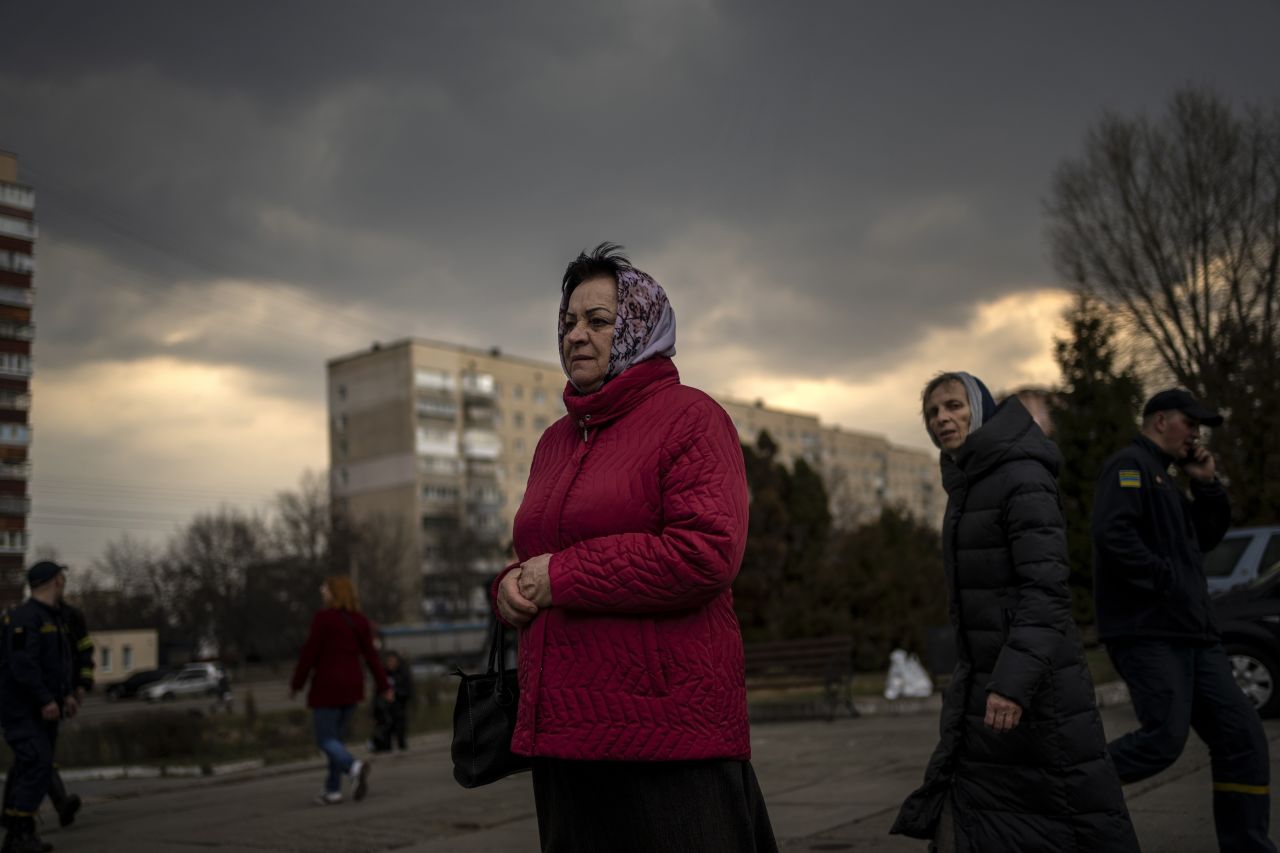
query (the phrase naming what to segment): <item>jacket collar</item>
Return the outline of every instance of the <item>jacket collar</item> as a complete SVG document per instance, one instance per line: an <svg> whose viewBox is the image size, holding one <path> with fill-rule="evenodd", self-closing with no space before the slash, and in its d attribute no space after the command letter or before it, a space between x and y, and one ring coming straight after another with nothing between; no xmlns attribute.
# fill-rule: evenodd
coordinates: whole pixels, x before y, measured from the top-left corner
<svg viewBox="0 0 1280 853"><path fill-rule="evenodd" d="M1155 458L1160 468L1168 468L1175 461L1174 457L1167 453L1154 442L1144 435L1140 433L1135 436L1133 443L1145 450Z"/></svg>
<svg viewBox="0 0 1280 853"><path fill-rule="evenodd" d="M679 374L672 360L665 357L656 357L632 366L616 377L607 382L597 391L587 394L579 393L571 383L567 383L563 395L563 401L570 416L580 428L596 427L622 416L661 389L671 385L679 384Z"/></svg>

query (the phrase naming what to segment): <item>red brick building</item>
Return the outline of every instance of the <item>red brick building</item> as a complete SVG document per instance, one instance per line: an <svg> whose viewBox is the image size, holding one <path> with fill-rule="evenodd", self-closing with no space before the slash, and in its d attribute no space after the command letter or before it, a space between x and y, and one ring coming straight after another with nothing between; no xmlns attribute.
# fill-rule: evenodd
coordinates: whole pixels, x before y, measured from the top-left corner
<svg viewBox="0 0 1280 853"><path fill-rule="evenodd" d="M29 421L30 402L31 352L34 329L32 321L34 245L37 233L34 217L34 190L17 182L17 158L0 151L0 605L6 606L22 599L28 542L27 521L30 501L27 488L30 474L29 451L31 432Z"/></svg>

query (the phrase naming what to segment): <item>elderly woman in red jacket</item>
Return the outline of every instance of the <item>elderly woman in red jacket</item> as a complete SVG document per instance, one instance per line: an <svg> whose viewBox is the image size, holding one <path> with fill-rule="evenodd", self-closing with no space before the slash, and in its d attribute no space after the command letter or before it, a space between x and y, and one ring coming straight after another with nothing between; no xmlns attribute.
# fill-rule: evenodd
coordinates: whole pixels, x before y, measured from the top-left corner
<svg viewBox="0 0 1280 853"><path fill-rule="evenodd" d="M307 702L312 711L317 746L328 757L328 770L324 790L315 800L324 806L342 802L341 780L345 775L352 784L354 801L363 799L368 791L369 763L353 758L343 743L354 708L364 697L364 673L361 667L362 659L375 679L378 691L389 700L394 696L374 644L371 623L361 614L352 581L344 576L329 576L320 587L324 607L315 614L291 681L291 697L310 680Z"/></svg>
<svg viewBox="0 0 1280 853"><path fill-rule="evenodd" d="M543 851L775 851L767 812L751 766L741 635L729 591L745 549L748 498L742 451L732 421L714 399L681 383L674 363L675 317L663 289L609 243L573 260L564 274L559 325L560 356L568 381L563 397L568 413L544 433L535 452L524 500L514 520L514 543L519 561L494 583L496 607L503 620L522 629L519 648L520 705L512 750L533 757L533 785Z"/></svg>

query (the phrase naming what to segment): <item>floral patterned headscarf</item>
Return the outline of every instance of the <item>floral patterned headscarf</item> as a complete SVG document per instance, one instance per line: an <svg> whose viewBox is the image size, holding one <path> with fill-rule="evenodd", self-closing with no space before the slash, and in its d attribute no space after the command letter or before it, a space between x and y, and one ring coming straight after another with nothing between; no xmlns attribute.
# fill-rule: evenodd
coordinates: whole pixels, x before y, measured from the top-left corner
<svg viewBox="0 0 1280 853"><path fill-rule="evenodd" d="M617 274L617 312L610 356L604 380L605 384L633 365L657 356L669 358L675 356L676 321L674 312L662 287L646 273L631 267L622 267ZM557 322L557 344L562 366L568 376L568 367L564 360L563 341L565 334L563 323ZM563 317L568 307L569 293L562 296L558 317Z"/></svg>

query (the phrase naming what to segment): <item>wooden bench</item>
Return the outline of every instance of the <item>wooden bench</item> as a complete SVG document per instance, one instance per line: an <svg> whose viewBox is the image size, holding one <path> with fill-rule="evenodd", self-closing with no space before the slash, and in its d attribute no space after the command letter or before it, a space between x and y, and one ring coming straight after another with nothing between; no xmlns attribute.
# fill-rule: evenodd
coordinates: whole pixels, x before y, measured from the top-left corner
<svg viewBox="0 0 1280 853"><path fill-rule="evenodd" d="M852 684L854 643L849 636L745 644L745 674L753 721L823 717L831 721L842 708L852 717L858 716L853 700ZM804 693L805 688L819 688L821 692L819 699ZM762 691L777 692L778 696L761 696Z"/></svg>

